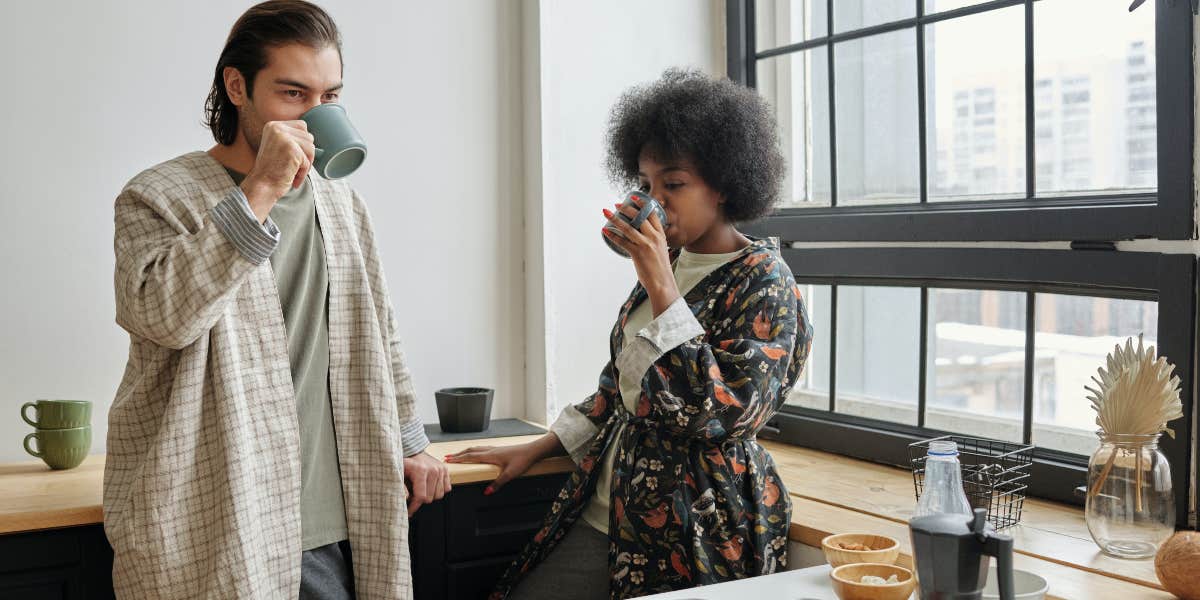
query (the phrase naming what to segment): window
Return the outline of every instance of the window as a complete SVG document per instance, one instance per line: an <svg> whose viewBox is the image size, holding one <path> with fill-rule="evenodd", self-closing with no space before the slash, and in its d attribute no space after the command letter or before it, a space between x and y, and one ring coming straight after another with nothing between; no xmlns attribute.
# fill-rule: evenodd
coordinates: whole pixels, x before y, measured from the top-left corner
<svg viewBox="0 0 1200 600"><path fill-rule="evenodd" d="M1130 13L1124 6L1087 0L729 0L729 76L761 90L776 108L793 172L784 209L765 222L789 239L809 241L907 241L1191 239L1193 218L1191 154L1193 130L1192 22L1186 6L1150 2Z"/></svg>
<svg viewBox="0 0 1200 600"><path fill-rule="evenodd" d="M1185 418L1172 423L1177 437L1161 441L1181 477L1188 472L1194 346L1196 264L1192 255L1104 251L1021 250L997 248L784 248L783 254L801 286L816 334L807 369L773 424L782 440L878 461L905 464L907 443L948 432L1036 445L1038 476L1032 484L1034 494L1074 503L1073 489L1084 482L1087 458L1097 445L1093 415L1083 387L1116 344L1138 335L1172 360L1182 381Z"/></svg>
<svg viewBox="0 0 1200 600"><path fill-rule="evenodd" d="M1038 294L1034 340L1033 372L1039 383L1035 389L1032 440L1038 446L1081 455L1090 455L1098 446L1094 422L1095 415L1088 403L1079 401L1085 385L1093 385L1090 380L1109 352L1129 336L1141 336L1145 344L1159 347L1157 301L1048 294Z"/></svg>
<svg viewBox="0 0 1200 600"><path fill-rule="evenodd" d="M1009 291L939 288L926 289L928 308L928 350L926 354L927 399L924 423L934 429L957 431L969 435L1016 442L1022 442L1022 423L1026 294ZM1019 308L1017 318L1002 326L998 315L1002 299Z"/></svg>
<svg viewBox="0 0 1200 600"><path fill-rule="evenodd" d="M914 288L900 287L839 285L837 289L837 334L834 339L836 366L833 377L838 390L833 399L833 411L843 414L875 418L916 425L919 392L918 357L911 350L920 344L920 291Z"/></svg>
<svg viewBox="0 0 1200 600"><path fill-rule="evenodd" d="M806 371L772 425L782 440L881 462L905 464L908 443L948 432L1035 445L1033 494L1071 503L1085 478L1087 458L1098 443L1085 385L1117 342L1140 335L1174 363L1183 383L1185 418L1172 423L1178 435L1161 443L1178 475L1180 522L1187 522L1193 491L1191 425L1196 331L1196 259L1191 255L1115 251L1112 241L1136 238L1190 239L1193 227L1191 152L1193 141L1192 23L1187 7L1150 2L1131 14L1121 5L1077 0L728 0L729 75L762 93L775 109L790 170L781 211L745 228L751 234L782 238L785 258L800 282L816 334ZM1071 242L1071 250L1033 250L1011 243L1027 241ZM989 242L986 248L948 242Z"/></svg>

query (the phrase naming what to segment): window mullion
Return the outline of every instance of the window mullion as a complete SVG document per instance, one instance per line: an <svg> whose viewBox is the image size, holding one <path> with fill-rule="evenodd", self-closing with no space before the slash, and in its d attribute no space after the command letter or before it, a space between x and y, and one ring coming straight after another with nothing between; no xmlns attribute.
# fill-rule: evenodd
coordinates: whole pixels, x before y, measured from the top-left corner
<svg viewBox="0 0 1200 600"><path fill-rule="evenodd" d="M1033 0L1026 0L1024 29L1025 37L1025 70L1024 74L1025 90L1025 157L1026 199L1033 199L1036 195L1036 168L1035 105L1034 88L1034 23Z"/></svg>
<svg viewBox="0 0 1200 600"><path fill-rule="evenodd" d="M918 385L918 405L917 426L923 428L925 426L928 389L927 385L928 369L928 349L929 343L928 334L929 328L928 305L929 291L928 287L922 286L920 290L920 321L918 362L919 360Z"/></svg>
<svg viewBox="0 0 1200 600"><path fill-rule="evenodd" d="M836 408L837 358L837 350L838 338L837 333L838 311L838 285L830 284L830 320L829 381L829 389L828 410L833 413Z"/></svg>
<svg viewBox="0 0 1200 600"><path fill-rule="evenodd" d="M916 13L918 21L916 28L917 75L918 81L918 104L919 178L919 202L924 205L928 200L927 138L926 87L925 25L919 22L924 16L924 0L916 0Z"/></svg>
<svg viewBox="0 0 1200 600"><path fill-rule="evenodd" d="M757 61L755 57L757 49L756 14L756 0L746 0L743 16L744 22L744 29L743 42L745 46L744 57L745 85L752 88L757 87Z"/></svg>
<svg viewBox="0 0 1200 600"><path fill-rule="evenodd" d="M838 205L837 167L836 118L835 80L835 69L834 44L830 40L827 44L827 63L829 123L830 187L830 208ZM834 0L827 0L827 32L832 35L834 23L833 13L834 9Z"/></svg>
<svg viewBox="0 0 1200 600"><path fill-rule="evenodd" d="M1026 324L1024 376L1023 429L1023 443L1032 445L1033 404L1035 363L1036 307L1036 293L1030 290L1026 295Z"/></svg>

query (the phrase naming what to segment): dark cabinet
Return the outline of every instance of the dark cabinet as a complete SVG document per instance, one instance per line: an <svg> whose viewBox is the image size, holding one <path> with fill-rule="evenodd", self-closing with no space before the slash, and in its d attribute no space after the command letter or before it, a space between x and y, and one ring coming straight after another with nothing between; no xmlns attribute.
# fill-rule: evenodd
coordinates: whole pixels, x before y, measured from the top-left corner
<svg viewBox="0 0 1200 600"><path fill-rule="evenodd" d="M482 495L487 483L459 485L441 501L421 508L410 523L410 547L416 600L475 600L486 597L502 573L539 528L566 479L565 473L516 479L492 496ZM0 600L110 600L114 598L111 575L113 555L101 524L0 535Z"/></svg>
<svg viewBox="0 0 1200 600"><path fill-rule="evenodd" d="M96 525L0 535L0 598L7 600L106 600L114 598L111 579L112 552L101 526Z"/></svg>
<svg viewBox="0 0 1200 600"><path fill-rule="evenodd" d="M475 600L485 598L506 568L539 528L566 479L564 474L516 479L491 496L483 496L486 483L455 486L444 500L421 508L410 523L410 548L416 600Z"/></svg>

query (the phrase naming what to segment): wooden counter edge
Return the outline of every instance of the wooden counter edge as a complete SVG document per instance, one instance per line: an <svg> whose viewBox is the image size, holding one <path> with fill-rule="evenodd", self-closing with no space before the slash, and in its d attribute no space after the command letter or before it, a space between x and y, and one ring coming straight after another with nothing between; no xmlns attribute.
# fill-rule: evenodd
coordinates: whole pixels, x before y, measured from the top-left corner
<svg viewBox="0 0 1200 600"><path fill-rule="evenodd" d="M101 505L75 508L24 512L0 515L0 535L7 535L77 526L96 525L101 524L103 520L103 513Z"/></svg>

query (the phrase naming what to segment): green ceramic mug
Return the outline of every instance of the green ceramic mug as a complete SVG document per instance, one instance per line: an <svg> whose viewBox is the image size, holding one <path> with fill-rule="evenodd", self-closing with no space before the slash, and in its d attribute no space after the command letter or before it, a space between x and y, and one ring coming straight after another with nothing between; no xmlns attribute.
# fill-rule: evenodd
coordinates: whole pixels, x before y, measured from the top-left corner
<svg viewBox="0 0 1200 600"><path fill-rule="evenodd" d="M22 419L33 427L45 430L74 428L90 426L91 408L91 402L78 400L39 400L35 402L27 402L21 408ZM33 408L35 417L31 419L28 414L28 408Z"/></svg>
<svg viewBox="0 0 1200 600"><path fill-rule="evenodd" d="M92 438L92 431L90 426L65 429L39 429L27 435L24 440L24 448L30 455L40 458L52 469L70 469L79 465L86 457L90 451ZM37 451L30 444L36 441Z"/></svg>
<svg viewBox="0 0 1200 600"><path fill-rule="evenodd" d="M302 115L301 119L306 122L308 130L313 136L316 149L313 169L324 178L331 180L344 178L359 168L366 158L367 148L361 136L350 121L344 107L337 103L325 103L312 108Z"/></svg>

